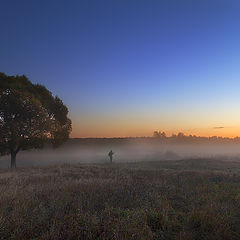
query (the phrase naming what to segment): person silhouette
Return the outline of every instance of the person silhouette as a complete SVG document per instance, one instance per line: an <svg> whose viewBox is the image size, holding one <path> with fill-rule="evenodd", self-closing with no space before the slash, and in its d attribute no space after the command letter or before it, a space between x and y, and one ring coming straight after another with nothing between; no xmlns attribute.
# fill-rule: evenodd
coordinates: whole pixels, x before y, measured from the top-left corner
<svg viewBox="0 0 240 240"><path fill-rule="evenodd" d="M112 163L114 152L111 150L108 154L108 155L110 159L110 163Z"/></svg>

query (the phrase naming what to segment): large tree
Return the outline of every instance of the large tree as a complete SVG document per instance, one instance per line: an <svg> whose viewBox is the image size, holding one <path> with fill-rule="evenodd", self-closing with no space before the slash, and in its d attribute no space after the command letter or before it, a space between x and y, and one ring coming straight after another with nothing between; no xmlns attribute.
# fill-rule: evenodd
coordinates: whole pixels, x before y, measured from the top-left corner
<svg viewBox="0 0 240 240"><path fill-rule="evenodd" d="M16 156L19 151L34 148L42 148L46 142L52 142L53 147L57 147L67 140L71 131L71 121L68 117L68 110L59 97L54 97L51 92L41 85L31 83L26 76L8 76L3 73L0 73L0 154L2 155L11 154L11 166L12 168L16 167Z"/></svg>

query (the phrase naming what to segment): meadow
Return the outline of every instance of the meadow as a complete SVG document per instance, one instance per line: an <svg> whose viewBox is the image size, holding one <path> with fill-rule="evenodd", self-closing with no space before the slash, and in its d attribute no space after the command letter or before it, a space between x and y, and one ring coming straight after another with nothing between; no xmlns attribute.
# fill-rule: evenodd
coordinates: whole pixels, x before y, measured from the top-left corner
<svg viewBox="0 0 240 240"><path fill-rule="evenodd" d="M25 240L33 239L38 240L77 239L122 240L169 239L188 240L199 239L219 240L224 239L228 240L240 239L240 161L223 161L214 159L189 159L187 160L161 161L103 164L67 164L45 167L20 168L16 170L0 169L0 239Z"/></svg>

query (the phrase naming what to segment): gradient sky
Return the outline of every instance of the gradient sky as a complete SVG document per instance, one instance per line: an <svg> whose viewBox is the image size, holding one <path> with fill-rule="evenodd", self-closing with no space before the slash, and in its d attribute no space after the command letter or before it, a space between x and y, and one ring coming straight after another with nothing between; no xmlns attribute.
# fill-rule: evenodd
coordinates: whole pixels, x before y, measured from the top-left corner
<svg viewBox="0 0 240 240"><path fill-rule="evenodd" d="M240 0L232 0L122 0L0 0L0 71L9 75L24 74L33 82L43 84L55 94L59 96L68 107L73 124L72 137L150 136L154 130L163 130L170 134L174 132L182 131L188 134L205 135L240 136Z"/></svg>

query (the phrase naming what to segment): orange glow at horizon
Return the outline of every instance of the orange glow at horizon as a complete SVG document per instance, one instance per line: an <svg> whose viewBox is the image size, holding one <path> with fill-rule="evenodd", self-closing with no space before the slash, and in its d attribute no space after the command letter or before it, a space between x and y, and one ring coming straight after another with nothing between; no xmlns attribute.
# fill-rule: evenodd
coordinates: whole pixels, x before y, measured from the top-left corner
<svg viewBox="0 0 240 240"><path fill-rule="evenodd" d="M176 109L166 110L161 113L159 113L150 108L146 110L120 113L108 114L98 113L90 115L81 115L72 117L73 129L71 137L148 137L152 136L154 131L164 131L169 136L182 132L186 135L193 135L206 137L215 136L228 137L233 138L240 135L240 111L236 111L236 107L226 108L224 110L220 108L213 111L211 108L207 109L206 108L202 109Z"/></svg>
<svg viewBox="0 0 240 240"><path fill-rule="evenodd" d="M178 134L180 131L186 135L192 135L205 137L209 137L213 136L222 137L234 138L235 137L240 136L240 127L222 127L220 126L204 128L171 128L173 129L168 128L153 126L149 126L144 128L136 127L129 127L129 128L121 126L115 127L117 128L108 126L107 128L98 128L97 126L89 128L85 127L81 128L81 126L77 127L78 126L73 126L73 130L70 137L74 138L97 137L97 138L106 137L151 137L154 131L158 131L165 132L168 137L174 134Z"/></svg>

